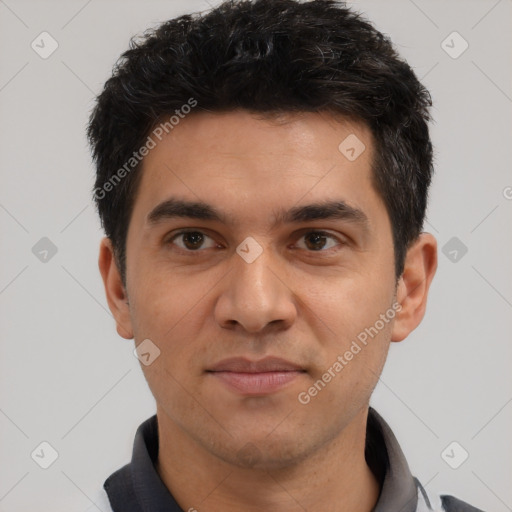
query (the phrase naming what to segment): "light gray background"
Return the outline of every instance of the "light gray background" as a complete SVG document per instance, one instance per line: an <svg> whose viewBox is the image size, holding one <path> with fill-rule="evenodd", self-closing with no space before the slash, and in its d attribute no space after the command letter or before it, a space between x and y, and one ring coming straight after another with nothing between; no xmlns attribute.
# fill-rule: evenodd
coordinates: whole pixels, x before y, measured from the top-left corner
<svg viewBox="0 0 512 512"><path fill-rule="evenodd" d="M155 405L133 352L133 342L119 338L107 306L97 266L98 247L102 233L90 196L94 173L84 135L89 112L118 55L127 48L129 37L178 14L208 8L206 1L48 1L0 0L0 155L1 175L0 200L1 253L0 278L1 351L0 364L0 511L83 511L90 507L106 477L130 459L134 432L140 423L155 412ZM435 105L432 135L436 150L436 170L426 228L439 239L439 270L432 287L425 321L406 341L394 345L372 402L394 429L414 473L430 490L455 494L485 510L500 512L512 509L512 465L510 432L512 424L511 320L512 306L512 200L511 149L512 0L435 1L419 0L369 1L350 1L391 38L431 91ZM47 470L39 468L30 453L44 440L55 448L60 456ZM60 47L45 61L30 46L42 31L49 31ZM458 469L450 468L440 454L454 440L470 454ZM455 30L469 43L469 48L455 60L440 45ZM59 251L47 262L39 261L31 249L44 236L54 243ZM469 248L466 254L453 263L441 250L454 235Z"/></svg>

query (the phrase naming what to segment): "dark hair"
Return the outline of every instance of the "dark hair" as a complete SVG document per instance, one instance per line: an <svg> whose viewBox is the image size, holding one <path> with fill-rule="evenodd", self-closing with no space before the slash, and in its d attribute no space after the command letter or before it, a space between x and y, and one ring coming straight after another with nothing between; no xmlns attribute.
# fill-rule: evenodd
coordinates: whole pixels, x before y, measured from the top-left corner
<svg viewBox="0 0 512 512"><path fill-rule="evenodd" d="M389 38L378 31L360 15L333 0L316 0L305 2L293 0L226 1L209 12L180 16L146 32L140 40L132 38L129 49L120 57L93 110L87 132L97 169L94 196L105 233L111 240L124 284L126 267L126 236L141 173L136 171L140 166L134 155L163 117L179 113L185 104L198 105L196 110L223 111L238 109L271 114L294 112L327 112L348 116L365 122L372 131L375 150L372 173L374 187L385 203L393 231L396 278L402 274L407 249L420 233L423 225L433 166L432 146L428 127L431 98L408 64L398 56Z"/></svg>

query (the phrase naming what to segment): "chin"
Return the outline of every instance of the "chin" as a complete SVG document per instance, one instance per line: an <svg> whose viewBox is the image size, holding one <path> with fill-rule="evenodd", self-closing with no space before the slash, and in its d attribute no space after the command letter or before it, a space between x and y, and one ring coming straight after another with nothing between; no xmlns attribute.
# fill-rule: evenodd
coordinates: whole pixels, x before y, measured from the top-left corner
<svg viewBox="0 0 512 512"><path fill-rule="evenodd" d="M296 438L285 440L287 439L277 438L271 440L267 437L257 440L247 440L246 442L238 443L234 447L232 442L229 446L217 446L217 456L226 462L242 469L260 470L264 471L286 469L292 467L305 459L316 450L316 446L305 446L298 443Z"/></svg>

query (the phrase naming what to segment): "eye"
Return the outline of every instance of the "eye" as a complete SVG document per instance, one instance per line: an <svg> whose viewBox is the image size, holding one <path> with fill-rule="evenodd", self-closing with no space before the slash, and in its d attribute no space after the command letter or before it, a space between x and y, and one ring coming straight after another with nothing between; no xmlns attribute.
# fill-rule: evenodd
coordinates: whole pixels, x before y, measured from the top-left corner
<svg viewBox="0 0 512 512"><path fill-rule="evenodd" d="M181 231L177 233L170 238L167 243L175 243L175 240L181 238L182 244L176 243L177 246L181 249L188 252L197 252L201 248L212 248L218 245L212 240L212 238L200 231L190 230L185 231ZM210 246L204 247L204 243L206 239L208 239L211 241Z"/></svg>
<svg viewBox="0 0 512 512"><path fill-rule="evenodd" d="M309 231L300 237L305 239L305 247L300 247L305 249L311 252L328 252L325 249L327 241L329 240L338 242L338 245L345 245L340 239L329 233L322 231ZM332 248L337 245L335 244L327 248L328 250Z"/></svg>

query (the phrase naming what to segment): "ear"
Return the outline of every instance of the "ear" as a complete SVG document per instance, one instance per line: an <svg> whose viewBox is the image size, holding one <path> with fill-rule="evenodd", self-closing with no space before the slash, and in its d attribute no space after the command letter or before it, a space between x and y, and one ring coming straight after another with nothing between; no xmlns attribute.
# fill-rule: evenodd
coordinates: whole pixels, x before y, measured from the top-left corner
<svg viewBox="0 0 512 512"><path fill-rule="evenodd" d="M103 281L108 305L114 317L118 334L125 339L131 339L134 337L131 322L131 318L126 291L122 283L121 277L115 259L112 244L110 239L105 237L101 240L98 264Z"/></svg>
<svg viewBox="0 0 512 512"><path fill-rule="evenodd" d="M396 314L392 332L391 341L398 342L406 338L421 322L425 314L428 292L437 268L437 241L430 233L421 233L416 241L411 246L407 252L403 273L398 282L396 300L401 306L401 310Z"/></svg>

